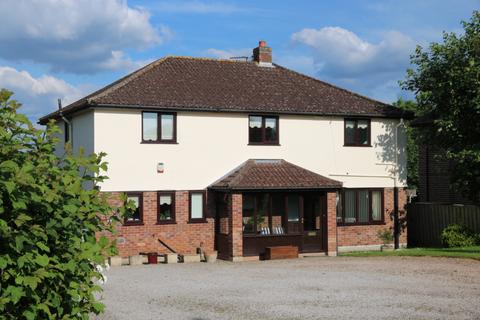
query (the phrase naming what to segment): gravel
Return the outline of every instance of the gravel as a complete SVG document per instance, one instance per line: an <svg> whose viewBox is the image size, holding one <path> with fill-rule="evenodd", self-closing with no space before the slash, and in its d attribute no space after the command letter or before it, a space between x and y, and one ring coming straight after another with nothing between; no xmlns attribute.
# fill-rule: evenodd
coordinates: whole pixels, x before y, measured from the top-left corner
<svg viewBox="0 0 480 320"><path fill-rule="evenodd" d="M345 257L311 257L302 259L233 263L220 261L214 264L196 263L190 264L129 266L112 268L107 273L108 280L100 299L107 305L105 314L96 318L104 320L115 319L180 319L196 320L219 319L370 319L426 319L480 319L480 262L466 259L415 257L371 257L367 258Z"/></svg>

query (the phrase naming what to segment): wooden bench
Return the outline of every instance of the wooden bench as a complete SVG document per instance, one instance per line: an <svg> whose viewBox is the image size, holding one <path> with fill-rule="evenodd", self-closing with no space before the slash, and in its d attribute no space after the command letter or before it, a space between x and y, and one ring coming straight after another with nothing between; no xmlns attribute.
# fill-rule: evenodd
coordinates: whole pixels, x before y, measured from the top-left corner
<svg viewBox="0 0 480 320"><path fill-rule="evenodd" d="M283 259L289 259L298 258L298 247L294 246L276 246L274 247L266 247L265 258L266 260Z"/></svg>

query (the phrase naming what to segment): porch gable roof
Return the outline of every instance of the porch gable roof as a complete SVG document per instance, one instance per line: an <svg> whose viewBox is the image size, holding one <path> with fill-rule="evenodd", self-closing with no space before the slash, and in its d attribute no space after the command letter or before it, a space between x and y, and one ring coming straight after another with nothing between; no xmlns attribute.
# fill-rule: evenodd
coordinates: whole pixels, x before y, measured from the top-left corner
<svg viewBox="0 0 480 320"><path fill-rule="evenodd" d="M293 164L282 159L249 159L233 170L209 186L210 189L223 190L260 190L265 189L269 190L304 189L329 189L342 187L342 182L328 178L306 169Z"/></svg>

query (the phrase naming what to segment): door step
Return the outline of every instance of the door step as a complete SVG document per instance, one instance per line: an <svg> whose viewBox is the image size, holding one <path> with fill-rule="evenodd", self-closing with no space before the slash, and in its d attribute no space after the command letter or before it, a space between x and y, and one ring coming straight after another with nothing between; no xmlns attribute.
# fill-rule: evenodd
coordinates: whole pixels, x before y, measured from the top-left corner
<svg viewBox="0 0 480 320"><path fill-rule="evenodd" d="M322 257L327 255L326 254L325 252L314 252L312 253L299 253L299 258L318 257Z"/></svg>

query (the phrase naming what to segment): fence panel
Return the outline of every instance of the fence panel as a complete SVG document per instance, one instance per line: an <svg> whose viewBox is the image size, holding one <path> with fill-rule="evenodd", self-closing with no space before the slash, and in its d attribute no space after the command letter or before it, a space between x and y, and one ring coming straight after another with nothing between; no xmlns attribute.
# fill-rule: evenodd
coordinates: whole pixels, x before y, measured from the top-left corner
<svg viewBox="0 0 480 320"><path fill-rule="evenodd" d="M407 208L408 212L407 217L408 246L413 247L439 247L442 245L441 240L441 233L443 229L449 225L454 223L464 225L476 232L480 234L480 207L469 205L462 206L456 205L448 205L428 203L416 203L409 204Z"/></svg>

